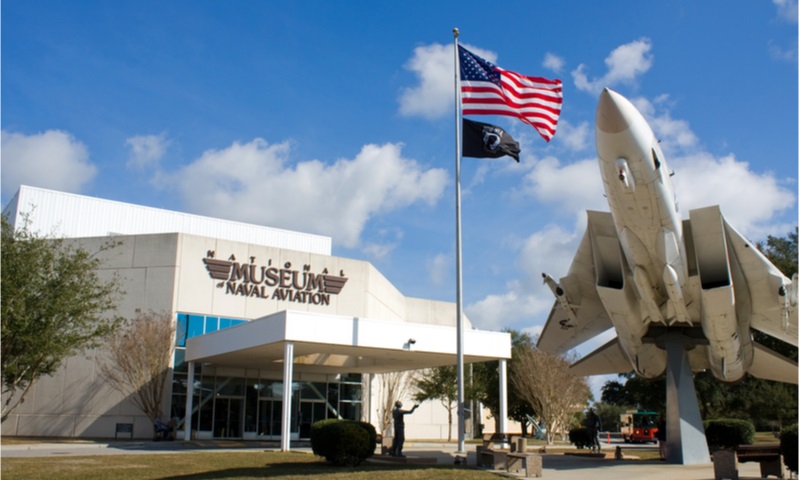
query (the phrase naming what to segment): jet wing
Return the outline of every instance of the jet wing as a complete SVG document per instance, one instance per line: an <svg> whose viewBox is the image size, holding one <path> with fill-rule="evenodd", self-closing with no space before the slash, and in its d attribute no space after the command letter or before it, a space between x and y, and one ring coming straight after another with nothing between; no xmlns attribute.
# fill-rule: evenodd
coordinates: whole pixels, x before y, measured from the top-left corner
<svg viewBox="0 0 800 480"><path fill-rule="evenodd" d="M567 276L560 279L559 285L564 292L562 300L556 300L537 344L537 348L552 353L561 354L590 339L612 327L612 323L603 306L597 293L596 285L592 236L593 232L604 232L606 236L616 236L612 216L607 212L587 212L589 216L589 225L583 237Z"/></svg>
<svg viewBox="0 0 800 480"><path fill-rule="evenodd" d="M750 327L798 347L798 315L796 307L797 298L791 298L794 290L792 282L781 273L758 249L726 222L723 216L723 222L726 234L731 262L736 262L747 286L734 284L738 298L740 291L749 296L751 316Z"/></svg>
<svg viewBox="0 0 800 480"><path fill-rule="evenodd" d="M797 362L791 360L766 347L753 341L754 351L753 362L748 371L750 374L758 378L794 384L798 385L798 366Z"/></svg>
<svg viewBox="0 0 800 480"><path fill-rule="evenodd" d="M623 352L616 337L605 344L582 358L570 366L569 371L578 376L601 375L606 374L627 373L633 370L630 362Z"/></svg>

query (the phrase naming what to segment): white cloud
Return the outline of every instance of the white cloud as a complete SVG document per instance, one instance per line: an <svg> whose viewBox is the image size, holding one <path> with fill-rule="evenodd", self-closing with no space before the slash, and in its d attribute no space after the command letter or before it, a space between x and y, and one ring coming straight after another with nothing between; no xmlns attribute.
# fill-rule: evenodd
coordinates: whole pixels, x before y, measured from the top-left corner
<svg viewBox="0 0 800 480"><path fill-rule="evenodd" d="M698 145L698 139L690 127L687 121L673 119L667 110L657 114L657 105L665 108L669 106L669 96L663 95L653 102L641 97L630 99L631 101L646 119L656 136L662 144L662 149L667 153L689 149Z"/></svg>
<svg viewBox="0 0 800 480"><path fill-rule="evenodd" d="M429 119L439 118L453 113L455 89L454 76L454 58L453 45L444 45L436 43L415 48L412 58L406 63L405 68L413 72L418 78L418 85L402 90L399 100L401 116L419 116ZM496 57L495 53L475 47L464 45L469 50L494 64Z"/></svg>
<svg viewBox="0 0 800 480"><path fill-rule="evenodd" d="M665 153L668 168L675 172L673 182L677 199L683 215L687 218L689 210L714 205L720 205L722 212L735 229L755 240L765 238L767 234L775 234L774 218L784 211L793 207L796 201L795 193L783 185L783 181L770 172L754 172L747 162L737 160L733 154L717 157L704 149L688 122L672 118L668 110L669 102L667 97L663 96L653 102L640 98L632 100L650 124ZM779 231L791 230L790 226Z"/></svg>
<svg viewBox="0 0 800 480"><path fill-rule="evenodd" d="M798 20L798 4L797 0L773 0L773 4L777 7L779 17L784 20L790 23L797 24Z"/></svg>
<svg viewBox="0 0 800 480"><path fill-rule="evenodd" d="M158 168L160 161L163 157L169 144L169 142L163 133L159 135L143 135L131 137L126 140L126 146L130 148L130 156L126 164L127 168L138 170L154 169Z"/></svg>
<svg viewBox="0 0 800 480"><path fill-rule="evenodd" d="M512 282L504 293L487 295L484 299L466 306L465 311L470 320L475 327L485 330L501 330L511 324L510 319L521 319L530 318L537 312L547 311L552 302L543 301L539 296L522 294L519 285Z"/></svg>
<svg viewBox="0 0 800 480"><path fill-rule="evenodd" d="M564 119L560 119L557 128L557 134L554 138L554 140L564 145L568 150L576 152L585 150L593 145L593 141L594 127L587 122L582 122L576 126Z"/></svg>
<svg viewBox="0 0 800 480"><path fill-rule="evenodd" d="M452 267L452 263L447 255L443 254L439 254L427 262L427 268L431 284L436 287L443 286L448 274L447 270Z"/></svg>
<svg viewBox="0 0 800 480"><path fill-rule="evenodd" d="M2 190L9 192L16 191L21 184L75 193L80 193L83 189L95 176L97 169L90 161L86 146L66 132L55 130L49 130L43 133L31 135L7 132L3 130L0 142L2 146Z"/></svg>
<svg viewBox="0 0 800 480"><path fill-rule="evenodd" d="M543 63L543 67L547 68L557 73L561 73L565 67L565 63L564 59L552 53L548 52L545 56Z"/></svg>
<svg viewBox="0 0 800 480"><path fill-rule="evenodd" d="M415 73L420 83L415 87L404 89L400 97L400 113L405 116L421 116L425 118L437 118L447 114L453 105L454 91L454 79L453 74L454 68L453 47L449 45L434 44L415 48L413 57L406 63L405 68Z"/></svg>
<svg viewBox="0 0 800 480"><path fill-rule="evenodd" d="M362 251L370 258L374 260L380 260L385 258L389 256L394 249L396 248L397 244L390 244L368 243L363 247Z"/></svg>
<svg viewBox="0 0 800 480"><path fill-rule="evenodd" d="M510 325L524 323L528 325L525 329L532 333L539 333L553 304L554 298L542 281L541 272L549 273L558 278L565 275L577 248L579 237L555 225L549 225L542 230L531 235L520 245L516 264L520 266L521 278L508 282L503 293L492 293L482 299L467 306L465 310L474 325L483 329L499 330Z"/></svg>
<svg viewBox="0 0 800 480"><path fill-rule="evenodd" d="M642 38L618 47L604 60L608 70L602 77L590 80L584 71L587 67L582 63L571 73L577 89L599 95L603 88L621 84L631 84L641 75L647 72L652 65L653 57L651 53L652 45L649 38Z"/></svg>
<svg viewBox="0 0 800 480"><path fill-rule="evenodd" d="M772 59L783 62L797 62L798 58L797 42L795 41L791 46L785 47L778 45L773 41L771 41L768 46L769 54Z"/></svg>
<svg viewBox="0 0 800 480"><path fill-rule="evenodd" d="M534 164L534 168L523 178L523 187L525 192L543 203L555 205L561 211L571 214L576 214L587 209L607 209L607 204L603 196L603 189L597 160L593 158L578 161L562 166L558 159L550 156Z"/></svg>
<svg viewBox="0 0 800 480"><path fill-rule="evenodd" d="M319 161L290 162L290 143L268 144L264 139L256 139L248 143L235 143L224 149L207 151L199 158L173 175L173 184L177 186L189 210L205 215L328 235L338 244L347 247L357 247L366 223L375 216L418 203L433 204L438 201L448 181L448 175L444 169L425 169L413 160L402 157L400 144L365 145L354 159L341 159L329 165Z"/></svg>
<svg viewBox="0 0 800 480"><path fill-rule="evenodd" d="M579 230L570 232L557 225L548 225L541 230L530 235L523 244L520 250L518 264L524 269L527 280L526 284L528 288L534 291L539 295L548 298L551 304L553 299L550 289L543 285L541 273L548 273L557 280L561 277L566 275L577 248L585 227L585 215L583 215L583 221Z"/></svg>
<svg viewBox="0 0 800 480"><path fill-rule="evenodd" d="M761 173L751 171L747 162L738 161L732 154L718 159L705 152L699 152L676 158L669 165L677 172L673 179L677 197L685 217L690 209L719 204L723 214L733 227L746 236L754 240L763 239L768 232L774 234L774 229L768 226L773 218L781 212L794 206L796 198L793 192L781 185L780 181L771 172Z"/></svg>

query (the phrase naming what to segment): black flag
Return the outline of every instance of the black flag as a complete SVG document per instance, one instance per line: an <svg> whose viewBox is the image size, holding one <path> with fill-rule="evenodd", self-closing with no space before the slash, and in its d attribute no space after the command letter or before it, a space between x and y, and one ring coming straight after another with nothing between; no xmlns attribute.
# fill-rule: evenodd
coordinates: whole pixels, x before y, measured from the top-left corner
<svg viewBox="0 0 800 480"><path fill-rule="evenodd" d="M497 158L507 155L513 157L518 163L520 149L519 144L508 134L501 128L496 126L484 123L472 121L467 119L462 119L463 132L462 149L462 155L467 157L484 158Z"/></svg>

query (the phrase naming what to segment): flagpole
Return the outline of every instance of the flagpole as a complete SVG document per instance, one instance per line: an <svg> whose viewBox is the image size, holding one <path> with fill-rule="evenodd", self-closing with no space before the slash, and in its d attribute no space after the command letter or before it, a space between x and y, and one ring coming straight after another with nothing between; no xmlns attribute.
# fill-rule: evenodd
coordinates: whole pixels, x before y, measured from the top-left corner
<svg viewBox="0 0 800 480"><path fill-rule="evenodd" d="M464 400L464 357L463 348L464 342L463 333L462 294L462 270L461 223L461 188L460 184L461 166L461 140L460 85L459 81L460 73L458 43L459 29L454 27L453 31L454 39L454 62L455 100L455 134L456 167L455 171L456 183L456 304L457 348L457 403L458 443L457 454L465 454L465 423Z"/></svg>

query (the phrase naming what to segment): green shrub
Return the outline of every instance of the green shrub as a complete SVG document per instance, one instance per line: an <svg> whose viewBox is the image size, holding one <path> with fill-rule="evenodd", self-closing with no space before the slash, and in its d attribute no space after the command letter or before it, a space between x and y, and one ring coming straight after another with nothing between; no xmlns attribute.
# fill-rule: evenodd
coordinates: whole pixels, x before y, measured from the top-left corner
<svg viewBox="0 0 800 480"><path fill-rule="evenodd" d="M332 437L333 431L327 427L342 420L332 418L330 419L321 420L312 424L310 430L310 439L313 453L318 456L325 458L326 446L335 441Z"/></svg>
<svg viewBox="0 0 800 480"><path fill-rule="evenodd" d="M357 422L346 420L328 419L317 422L311 426L311 439L312 451L334 465L353 466L359 465L363 460L373 455L375 449L376 433L373 426L365 422Z"/></svg>
<svg viewBox="0 0 800 480"><path fill-rule="evenodd" d="M368 432L370 444L372 445L373 449L369 456L372 456L372 453L374 453L374 449L377 443L377 432L374 426L368 422L358 421L357 424L362 428Z"/></svg>
<svg viewBox="0 0 800 480"><path fill-rule="evenodd" d="M798 471L798 425L796 424L782 430L780 434L780 447L786 467L791 471L797 473Z"/></svg>
<svg viewBox="0 0 800 480"><path fill-rule="evenodd" d="M751 422L738 419L718 419L714 420L709 420L704 422L705 433L708 446L713 451L720 449L725 449L732 448L738 445L747 445L752 444L755 433L755 429Z"/></svg>
<svg viewBox="0 0 800 480"><path fill-rule="evenodd" d="M582 428L574 428L569 431L569 436L570 442L574 444L579 450L585 447L591 447L593 443L591 436L588 429L580 427Z"/></svg>

